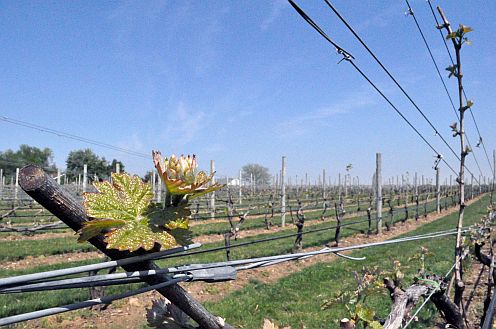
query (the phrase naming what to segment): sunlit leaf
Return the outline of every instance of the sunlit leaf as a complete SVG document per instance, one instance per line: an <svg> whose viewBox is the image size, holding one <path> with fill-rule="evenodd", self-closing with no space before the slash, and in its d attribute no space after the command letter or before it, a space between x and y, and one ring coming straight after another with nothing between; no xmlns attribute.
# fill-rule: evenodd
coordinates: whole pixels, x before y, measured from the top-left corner
<svg viewBox="0 0 496 329"><path fill-rule="evenodd" d="M172 221L166 224L165 226L166 228L171 230L180 228L183 229L189 229L189 220L187 219L180 219L178 220Z"/></svg>
<svg viewBox="0 0 496 329"><path fill-rule="evenodd" d="M94 184L98 192L84 194L85 200L84 204L88 215L96 219L94 219L85 223L80 231L79 241L84 241L103 233L108 249L113 249L134 251L140 248L150 250L157 244L166 249L174 247L183 241L190 243L188 224L188 218L191 213L185 204L181 204L177 207L170 207L160 210L151 206L152 193L149 185L142 182L140 178L136 176L132 177L126 174L114 174L112 176L112 183L106 182ZM179 236L178 241L174 235Z"/></svg>
<svg viewBox="0 0 496 329"><path fill-rule="evenodd" d="M372 329L383 329L383 326L377 321L373 321L368 324Z"/></svg>
<svg viewBox="0 0 496 329"><path fill-rule="evenodd" d="M105 218L125 220L138 220L142 218L143 213L148 207L153 196L150 186L142 182L138 176L132 177L126 174L118 174L112 173L112 183L108 182L95 182L94 185L98 192L96 193L84 193L85 200L84 204L89 216L96 218Z"/></svg>
<svg viewBox="0 0 496 329"><path fill-rule="evenodd" d="M449 33L446 37L446 39L451 39L456 38L457 34L456 32L453 32Z"/></svg>
<svg viewBox="0 0 496 329"><path fill-rule="evenodd" d="M191 214L191 212L186 203L180 203L178 206L161 208L161 206L150 206L148 210L145 215L150 219L150 224L160 227L166 227L166 225L173 221L187 221Z"/></svg>
<svg viewBox="0 0 496 329"><path fill-rule="evenodd" d="M165 249L169 249L178 245L173 236L167 232L153 232L148 225L148 220L142 220L140 221L131 221L126 223L122 228L114 230L106 235L105 241L108 249L113 249L134 251L140 248L147 250L152 249L156 243L160 244Z"/></svg>
<svg viewBox="0 0 496 329"><path fill-rule="evenodd" d="M473 31L474 30L470 27L460 24L459 29L463 34L468 33Z"/></svg>
<svg viewBox="0 0 496 329"><path fill-rule="evenodd" d="M83 224L83 228L77 232L81 235L78 237L78 242L83 242L88 240L108 230L118 228L124 226L126 222L124 220L106 219L99 219L95 220L89 221Z"/></svg>
<svg viewBox="0 0 496 329"><path fill-rule="evenodd" d="M374 320L375 313L372 309L364 307L362 304L357 304L355 310L356 314L361 320L366 322L367 323L373 322Z"/></svg>

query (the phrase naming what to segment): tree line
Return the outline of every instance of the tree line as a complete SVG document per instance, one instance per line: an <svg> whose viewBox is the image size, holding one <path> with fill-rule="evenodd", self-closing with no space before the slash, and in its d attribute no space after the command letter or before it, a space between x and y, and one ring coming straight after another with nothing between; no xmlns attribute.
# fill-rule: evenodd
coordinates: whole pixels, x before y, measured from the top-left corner
<svg viewBox="0 0 496 329"><path fill-rule="evenodd" d="M3 169L3 175L7 177L15 177L16 172L16 168L20 168L29 164L33 164L41 167L47 172L52 174L57 173L58 168L53 161L53 151L49 148L45 148L41 149L37 147L22 144L17 151L9 149L5 151L0 151L0 168ZM98 178L107 179L111 172L115 172L117 163L119 163L121 172L123 172L125 168L122 161L115 159L108 161L105 157L101 157L89 149L84 149L74 150L70 152L66 160L66 168L65 173L69 181L74 181L78 176L83 174L83 167L85 163L88 168L88 175L92 177L97 176Z"/></svg>

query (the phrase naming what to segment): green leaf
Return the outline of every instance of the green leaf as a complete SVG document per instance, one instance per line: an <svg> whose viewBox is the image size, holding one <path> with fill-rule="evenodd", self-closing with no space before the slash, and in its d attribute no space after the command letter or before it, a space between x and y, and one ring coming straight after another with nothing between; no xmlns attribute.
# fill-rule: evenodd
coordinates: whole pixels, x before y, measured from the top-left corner
<svg viewBox="0 0 496 329"><path fill-rule="evenodd" d="M373 322L374 320L375 313L372 309L364 307L361 303L357 304L355 310L356 314L361 320L366 322L367 323Z"/></svg>
<svg viewBox="0 0 496 329"><path fill-rule="evenodd" d="M83 224L83 228L78 231L80 235L77 242L84 242L98 235L107 230L112 229L118 228L124 226L126 222L122 220L106 219L99 219L95 220L89 221Z"/></svg>
<svg viewBox="0 0 496 329"><path fill-rule="evenodd" d="M452 39L457 37L457 32L452 32L450 33L446 36L446 38L447 40Z"/></svg>
<svg viewBox="0 0 496 329"><path fill-rule="evenodd" d="M108 249L113 249L134 251L140 248L147 250L152 249L156 243L160 244L163 248L168 249L177 246L177 242L173 236L167 232L153 232L148 225L148 220L142 220L140 221L135 221L127 222L122 228L114 230L106 235L105 241Z"/></svg>
<svg viewBox="0 0 496 329"><path fill-rule="evenodd" d="M474 30L470 27L460 24L459 29L463 34L468 33L473 31Z"/></svg>
<svg viewBox="0 0 496 329"><path fill-rule="evenodd" d="M167 232L173 236L176 241L179 245L188 245L192 243L193 243L192 236L192 232L188 229L181 228L177 228Z"/></svg>
<svg viewBox="0 0 496 329"><path fill-rule="evenodd" d="M114 174L112 176L112 183L106 182L97 182L93 184L99 193L85 193L84 196L85 201L84 204L89 216L97 218L105 218L118 219L126 221L133 220L138 220L142 218L144 212L148 207L153 196L150 186L142 182L138 176L132 177L126 174Z"/></svg>
<svg viewBox="0 0 496 329"><path fill-rule="evenodd" d="M86 210L89 216L96 218L84 224L83 228L79 232L79 241L85 241L99 234L104 234L108 249L113 249L134 251L140 248L151 250L157 244L166 249L177 246L180 242L190 243L187 217L191 214L186 204L181 204L177 207L169 207L160 211L151 207L152 192L150 186L142 182L140 178L136 176L132 177L126 174L114 174L112 176L112 183L106 182L94 184L98 191L97 193L88 193L84 194ZM174 235L178 235L177 241Z"/></svg>
<svg viewBox="0 0 496 329"><path fill-rule="evenodd" d="M383 329L383 326L377 321L373 321L368 324L372 329Z"/></svg>
<svg viewBox="0 0 496 329"><path fill-rule="evenodd" d="M170 206L170 207L163 208L155 206L150 206L148 212L147 210L146 215L150 220L150 224L160 227L167 227L167 224L174 221L181 221L183 222L188 220L191 213L190 209L188 207L187 203L181 203L175 207ZM189 227L182 227L187 229Z"/></svg>

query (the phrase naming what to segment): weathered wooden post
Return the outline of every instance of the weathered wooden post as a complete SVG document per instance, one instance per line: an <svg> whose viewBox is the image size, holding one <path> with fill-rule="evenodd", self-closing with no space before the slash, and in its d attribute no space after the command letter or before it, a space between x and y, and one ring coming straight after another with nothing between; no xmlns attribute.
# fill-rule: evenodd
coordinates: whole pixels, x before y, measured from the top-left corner
<svg viewBox="0 0 496 329"><path fill-rule="evenodd" d="M210 193L210 199L211 217L214 218L215 216L215 191ZM210 171L211 175L213 175L211 182L212 185L215 184L215 162L216 161L212 160L210 162Z"/></svg>
<svg viewBox="0 0 496 329"><path fill-rule="evenodd" d="M493 150L493 177L491 191L491 198L490 200L491 204L494 204L493 201L495 187L496 175L496 150ZM1 173L0 176L1 178Z"/></svg>
<svg viewBox="0 0 496 329"><path fill-rule="evenodd" d="M286 166L286 157L282 155L282 160L281 181L281 226L283 227L285 226L286 208L286 191L285 186Z"/></svg>
<svg viewBox="0 0 496 329"><path fill-rule="evenodd" d="M84 164L83 169L83 178L82 187L83 193L86 192L87 186L87 164Z"/></svg>
<svg viewBox="0 0 496 329"><path fill-rule="evenodd" d="M156 190L157 188L156 199L157 203L161 203L162 199L162 189L163 185L162 181L158 175L158 173L157 172L157 177Z"/></svg>
<svg viewBox="0 0 496 329"><path fill-rule="evenodd" d="M376 153L376 176L375 174L376 180L376 204L377 226L377 232L378 234L382 234L382 177L381 168L382 166L381 153Z"/></svg>
<svg viewBox="0 0 496 329"><path fill-rule="evenodd" d="M156 187L156 174L155 170L157 169L153 168L152 170L151 179L152 192L155 199Z"/></svg>
<svg viewBox="0 0 496 329"><path fill-rule="evenodd" d="M471 197L469 198L473 199L474 195L474 190L473 183L474 177L472 173L471 176L471 180L470 189Z"/></svg>
<svg viewBox="0 0 496 329"><path fill-rule="evenodd" d="M19 168L16 168L15 186L15 195L14 197L16 204L18 200L18 195L19 179Z"/></svg>
<svg viewBox="0 0 496 329"><path fill-rule="evenodd" d="M57 182L60 186L61 182L61 172L59 168L57 170Z"/></svg>
<svg viewBox="0 0 496 329"><path fill-rule="evenodd" d="M120 174L120 163L118 162L116 162L116 173L119 174Z"/></svg>
<svg viewBox="0 0 496 329"><path fill-rule="evenodd" d="M243 203L242 202L242 171L240 168L239 173L239 204Z"/></svg>
<svg viewBox="0 0 496 329"><path fill-rule="evenodd" d="M46 174L41 168L31 165L22 168L20 175L20 185L24 191L42 206L45 208L75 231L81 230L84 222L88 221L85 211L79 202L67 191L56 184L55 180ZM165 297L199 324L203 328L211 329L234 328L228 324L223 324L224 321L210 313L181 287L176 284L156 290ZM127 251L119 251L115 249L107 249L103 236L97 236L87 241L113 260L144 254L147 254L141 250L131 253ZM144 261L144 262L122 266L124 270L133 272L137 271L156 270L160 268L152 261ZM169 280L168 276L164 274L144 277L143 281L150 285L158 284Z"/></svg>
<svg viewBox="0 0 496 329"><path fill-rule="evenodd" d="M323 169L322 176L322 187L323 191L322 196L325 200L326 196L326 173L325 169Z"/></svg>
<svg viewBox="0 0 496 329"><path fill-rule="evenodd" d="M435 168L436 172L436 212L439 213L441 212L441 200L440 181L440 169L438 165L437 164Z"/></svg>

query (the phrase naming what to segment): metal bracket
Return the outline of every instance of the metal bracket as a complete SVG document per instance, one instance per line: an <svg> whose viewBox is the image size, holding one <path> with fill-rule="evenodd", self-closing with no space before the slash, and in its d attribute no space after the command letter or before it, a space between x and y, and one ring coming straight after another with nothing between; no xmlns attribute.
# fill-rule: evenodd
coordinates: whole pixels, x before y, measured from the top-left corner
<svg viewBox="0 0 496 329"><path fill-rule="evenodd" d="M188 271L187 274L192 277L190 281L202 281L211 283L216 282L222 282L226 281L235 280L236 278L237 271L234 267L230 266L221 267L206 269L201 269Z"/></svg>

